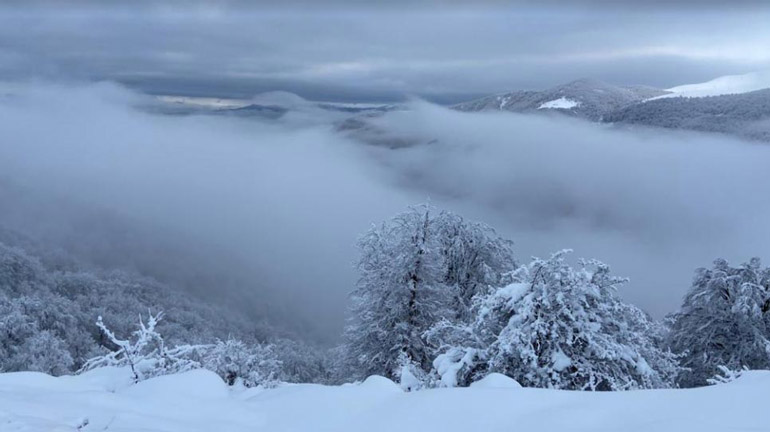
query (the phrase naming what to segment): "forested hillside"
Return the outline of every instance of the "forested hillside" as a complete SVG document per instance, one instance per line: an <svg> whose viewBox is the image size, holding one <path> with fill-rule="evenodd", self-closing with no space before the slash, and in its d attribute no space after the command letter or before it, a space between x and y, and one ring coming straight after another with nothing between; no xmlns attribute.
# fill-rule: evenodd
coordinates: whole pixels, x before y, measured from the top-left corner
<svg viewBox="0 0 770 432"><path fill-rule="evenodd" d="M648 126L730 134L761 141L770 141L770 88L743 94L720 95L716 96L663 98L629 106L608 114L603 120L610 123Z"/></svg>

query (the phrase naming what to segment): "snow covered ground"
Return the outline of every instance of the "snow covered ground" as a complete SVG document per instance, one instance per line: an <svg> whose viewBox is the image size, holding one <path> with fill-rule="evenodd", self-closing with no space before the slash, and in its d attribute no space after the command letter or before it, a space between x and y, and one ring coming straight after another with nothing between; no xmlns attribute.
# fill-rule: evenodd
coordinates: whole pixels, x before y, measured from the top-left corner
<svg viewBox="0 0 770 432"><path fill-rule="evenodd" d="M335 431L505 431L678 431L718 432L770 430L764 411L770 394L770 372L748 372L734 382L703 388L684 390L662 390L598 393L519 388L504 377L495 376L470 388L428 390L406 393L385 378L371 377L363 383L335 387L315 385L284 385L274 389L229 389L215 374L202 370L156 378L134 385L127 385L129 375L125 369L96 369L82 376L54 378L40 373L0 373L0 432L39 432L86 431L138 432Z"/></svg>

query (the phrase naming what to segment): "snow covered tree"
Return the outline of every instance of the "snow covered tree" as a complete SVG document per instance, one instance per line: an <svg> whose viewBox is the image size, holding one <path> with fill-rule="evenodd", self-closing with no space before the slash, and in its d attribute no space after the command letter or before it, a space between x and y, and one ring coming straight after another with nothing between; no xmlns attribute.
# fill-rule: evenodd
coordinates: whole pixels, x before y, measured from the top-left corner
<svg viewBox="0 0 770 432"><path fill-rule="evenodd" d="M658 348L638 327L647 317L634 307L623 303L616 295L616 289L626 279L611 276L609 266L597 261L580 261L580 268L574 269L565 262L566 250L555 254L548 260L534 259L530 264L519 269L513 277L519 284L503 292L502 299L493 294L487 310L482 309L481 317L492 313L492 327L502 324L502 328L488 350L489 371L507 374L526 386L590 390L618 390L640 388L666 387L672 370L676 370L676 357Z"/></svg>
<svg viewBox="0 0 770 432"><path fill-rule="evenodd" d="M43 266L38 260L32 257L22 250L0 243L0 292L10 296L28 295L33 294L40 288L45 286L48 282L48 278Z"/></svg>
<svg viewBox="0 0 770 432"><path fill-rule="evenodd" d="M352 321L345 331L345 351L349 369L357 379L377 374L399 381L404 360L412 363L427 371L432 360L429 348L421 336L432 324L448 314L448 287L443 283L445 276L437 228L430 208L424 206L414 208L367 232L359 241L361 256L357 266L360 273L358 284L352 296Z"/></svg>
<svg viewBox="0 0 770 432"><path fill-rule="evenodd" d="M21 366L24 370L43 372L52 375L64 375L71 371L73 360L66 348L64 341L48 330L43 330L36 333L26 340L20 346L11 362Z"/></svg>
<svg viewBox="0 0 770 432"><path fill-rule="evenodd" d="M492 286L503 285L516 265L511 250L512 243L499 237L492 229L481 223L469 222L450 212L440 212L426 205L416 207L369 231L360 241L361 257L357 267L361 275L353 295L352 318L345 334L346 367L359 379L372 374L379 374L398 380L405 371L418 378L426 375L431 369L437 348L425 340L425 332L440 320L461 321L470 320L472 299Z"/></svg>
<svg viewBox="0 0 770 432"><path fill-rule="evenodd" d="M681 365L681 356L673 353L667 345L666 340L669 331L665 324L652 318L648 313L633 305L619 301L617 305L619 320L624 323L629 331L624 333L623 343L633 347L637 350L644 362L640 362L642 369L646 363L654 373L641 375L641 388L664 388L677 387L676 378L684 369Z"/></svg>
<svg viewBox="0 0 770 432"><path fill-rule="evenodd" d="M489 334L485 338L482 333L488 327L483 320L476 319L470 323L452 320L443 320L437 323L424 333L424 337L435 349L436 355L432 363L432 374L435 385L441 387L467 387L473 382L483 377L487 372L486 357L487 350L495 335ZM477 306L483 297L476 297ZM478 312L478 308L473 308L474 312Z"/></svg>
<svg viewBox="0 0 770 432"><path fill-rule="evenodd" d="M37 371L57 375L65 374L71 370L73 360L66 348L64 341L50 330L41 330L34 317L28 313L24 306L29 300L26 296L12 300L0 297L0 370L9 371L18 371L22 370Z"/></svg>
<svg viewBox="0 0 770 432"><path fill-rule="evenodd" d="M454 299L451 307L455 315L454 319L467 322L472 318L472 302L476 295L485 293L489 287L500 287L510 282L510 274L516 267L512 246L513 242L499 236L491 227L479 222L467 221L457 215L447 212L443 212L437 217L439 229L438 237L441 244L441 251L444 256L445 284L454 290Z"/></svg>
<svg viewBox="0 0 770 432"><path fill-rule="evenodd" d="M201 361L203 367L216 373L229 385L241 384L247 387L255 387L261 385L270 386L275 384L280 373L281 363L274 353L271 345L247 345L238 340L230 339L223 341L218 341L213 345L207 347Z"/></svg>
<svg viewBox="0 0 770 432"><path fill-rule="evenodd" d="M281 381L293 383L315 383L330 384L333 380L333 361L336 353L307 343L286 339L278 339L273 344L273 351L281 365L279 377Z"/></svg>
<svg viewBox="0 0 770 432"><path fill-rule="evenodd" d="M54 375L61 375L72 371L74 361L69 349L69 341L75 339L79 333L77 328L72 328L67 334L67 327L72 321L65 307L71 306L50 295L42 286L41 291L35 296L24 295L12 298L0 294L0 370L11 371L20 371L24 370L45 372Z"/></svg>
<svg viewBox="0 0 770 432"><path fill-rule="evenodd" d="M170 349L166 347L163 337L156 331L156 326L162 318L162 312L156 315L150 314L146 325L140 317L139 322L139 327L133 334L133 340L128 340L119 339L103 322L100 316L96 324L114 346L114 350L107 354L88 360L83 367L82 371L108 366L119 367L130 367L135 383L148 378L200 368L200 363L194 359L194 352L205 347L185 345L175 347Z"/></svg>
<svg viewBox="0 0 770 432"><path fill-rule="evenodd" d="M429 332L430 337L444 333L440 338L445 343L441 354L434 363L435 370L444 385L465 385L487 373L496 372L511 376L524 386L584 390L618 390L640 388L668 387L679 370L676 356L658 347L653 338L655 324L640 310L621 301L614 292L625 280L610 275L609 267L597 261L580 261L580 268L574 269L565 262L566 251L560 251L547 260L537 259L513 272L513 284L496 290L480 299L476 307L476 319L471 326L444 325Z"/></svg>
<svg viewBox="0 0 770 432"><path fill-rule="evenodd" d="M172 347L167 347L162 336L155 330L162 316L162 312L156 315L150 315L146 325L140 318L138 329L133 332L133 338L129 340L121 340L105 325L100 317L96 324L114 346L114 350L107 354L90 359L80 371L85 371L100 367L110 366L130 368L135 382L157 376L183 372L194 369L203 368L216 372L228 385L242 384L247 387L275 384L280 374L281 363L273 352L272 345L264 344L248 345L239 340L230 339L206 345L179 345Z"/></svg>
<svg viewBox="0 0 770 432"><path fill-rule="evenodd" d="M746 367L753 369L770 369L770 269L761 267L760 259L755 258L739 267L732 267L723 259L716 260L711 269L702 268L697 271L690 291L686 294L680 311L674 314L670 337L671 349L683 356L682 365L689 369L680 374L678 381L681 386L686 387L706 385L708 380L716 375L722 366L734 370Z"/></svg>

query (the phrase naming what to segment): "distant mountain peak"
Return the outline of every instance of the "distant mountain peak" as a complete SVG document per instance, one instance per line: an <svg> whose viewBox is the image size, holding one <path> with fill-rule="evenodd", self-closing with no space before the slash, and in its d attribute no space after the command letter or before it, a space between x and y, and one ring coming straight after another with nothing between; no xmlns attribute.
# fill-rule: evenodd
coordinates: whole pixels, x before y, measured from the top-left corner
<svg viewBox="0 0 770 432"><path fill-rule="evenodd" d="M581 78L569 82L565 84L555 87L558 88L565 88L563 89L572 88L599 88L611 86L611 84L596 79L590 78Z"/></svg>
<svg viewBox="0 0 770 432"><path fill-rule="evenodd" d="M454 108L463 111L486 111L493 110L519 112L552 111L596 121L601 119L605 115L615 110L665 93L664 90L641 86L629 87L618 86L595 79L587 78L582 78L542 91L518 91L486 97L454 106Z"/></svg>

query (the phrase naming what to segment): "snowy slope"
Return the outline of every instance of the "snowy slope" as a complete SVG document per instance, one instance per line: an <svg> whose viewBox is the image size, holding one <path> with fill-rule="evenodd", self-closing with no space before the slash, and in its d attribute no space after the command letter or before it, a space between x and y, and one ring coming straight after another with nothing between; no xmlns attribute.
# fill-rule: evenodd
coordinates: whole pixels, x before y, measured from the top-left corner
<svg viewBox="0 0 770 432"><path fill-rule="evenodd" d="M508 385L487 385L461 389L442 389L405 393L385 378L371 377L362 384L331 387L316 385L287 385L274 389L230 389L212 373L200 371L156 378L131 386L126 385L127 371L117 369L101 369L82 376L56 378L36 373L12 373L0 375L0 430L4 432L99 431L125 432L280 431L400 431L407 430L451 432L532 430L540 432L555 431L677 431L719 432L768 430L764 409L770 393L770 372L750 372L732 383L697 389L595 393L518 388Z"/></svg>
<svg viewBox="0 0 770 432"><path fill-rule="evenodd" d="M650 100L674 97L699 97L746 93L768 88L770 88L770 71L764 71L738 75L723 76L707 82L678 86L666 90L672 93L650 99Z"/></svg>
<svg viewBox="0 0 770 432"><path fill-rule="evenodd" d="M537 109L569 109L574 108L580 106L580 102L575 101L571 99L565 97L561 97L561 98L545 102L540 105Z"/></svg>

